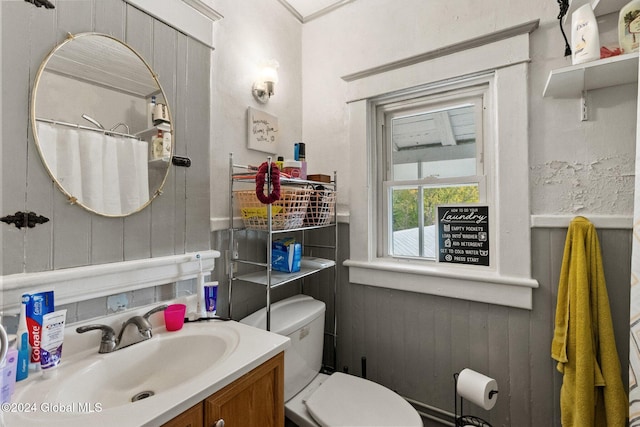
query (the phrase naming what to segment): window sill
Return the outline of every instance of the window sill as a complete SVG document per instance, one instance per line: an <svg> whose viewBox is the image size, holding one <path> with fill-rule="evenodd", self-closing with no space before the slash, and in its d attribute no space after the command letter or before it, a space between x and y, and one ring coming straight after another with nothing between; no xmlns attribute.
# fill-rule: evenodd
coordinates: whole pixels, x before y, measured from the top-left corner
<svg viewBox="0 0 640 427"><path fill-rule="evenodd" d="M373 261L366 261L346 260L343 264L349 268L349 281L353 283L440 296L526 309L532 310L532 290L538 287L538 283L535 279L501 275L494 271L481 268L471 268L463 266L437 264L432 266L410 261L377 259Z"/></svg>

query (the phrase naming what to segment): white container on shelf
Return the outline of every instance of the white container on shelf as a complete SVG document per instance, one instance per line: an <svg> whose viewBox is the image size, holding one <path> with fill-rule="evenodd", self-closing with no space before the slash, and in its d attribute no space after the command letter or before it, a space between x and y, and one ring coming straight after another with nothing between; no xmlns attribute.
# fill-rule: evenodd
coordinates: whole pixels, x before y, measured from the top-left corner
<svg viewBox="0 0 640 427"><path fill-rule="evenodd" d="M600 59L600 46L598 26L591 4L587 3L580 7L572 14L571 37L572 61L573 65Z"/></svg>
<svg viewBox="0 0 640 427"><path fill-rule="evenodd" d="M632 0L620 10L618 24L618 31L619 45L622 53L629 53L637 51L640 45L640 0Z"/></svg>

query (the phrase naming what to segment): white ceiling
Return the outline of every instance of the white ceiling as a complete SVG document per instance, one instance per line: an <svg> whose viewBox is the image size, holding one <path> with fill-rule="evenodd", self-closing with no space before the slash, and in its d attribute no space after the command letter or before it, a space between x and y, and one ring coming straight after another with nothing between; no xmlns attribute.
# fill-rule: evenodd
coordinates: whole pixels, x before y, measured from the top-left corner
<svg viewBox="0 0 640 427"><path fill-rule="evenodd" d="M278 0L299 19L303 22L305 22L327 13L354 0Z"/></svg>

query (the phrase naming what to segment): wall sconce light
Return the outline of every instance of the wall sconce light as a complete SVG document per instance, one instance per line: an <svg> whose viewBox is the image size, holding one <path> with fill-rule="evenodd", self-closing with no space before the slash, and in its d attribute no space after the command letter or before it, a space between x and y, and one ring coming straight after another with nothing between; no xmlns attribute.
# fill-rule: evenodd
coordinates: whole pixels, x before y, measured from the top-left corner
<svg viewBox="0 0 640 427"><path fill-rule="evenodd" d="M277 70L280 64L275 60L270 60L262 63L258 79L254 82L252 90L253 96L261 103L267 103L270 97L274 95L274 91L275 85L278 81L278 77Z"/></svg>

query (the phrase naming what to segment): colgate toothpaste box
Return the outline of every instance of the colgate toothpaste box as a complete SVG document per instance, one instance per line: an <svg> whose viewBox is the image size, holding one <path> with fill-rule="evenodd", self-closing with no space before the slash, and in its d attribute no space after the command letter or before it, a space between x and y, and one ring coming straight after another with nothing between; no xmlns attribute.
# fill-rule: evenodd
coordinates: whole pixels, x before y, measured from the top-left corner
<svg viewBox="0 0 640 427"><path fill-rule="evenodd" d="M40 364L41 352L42 331L43 315L54 311L54 291L49 291L31 294L23 294L23 303L26 303L26 316L27 326L29 333L29 342L32 348L30 362Z"/></svg>

